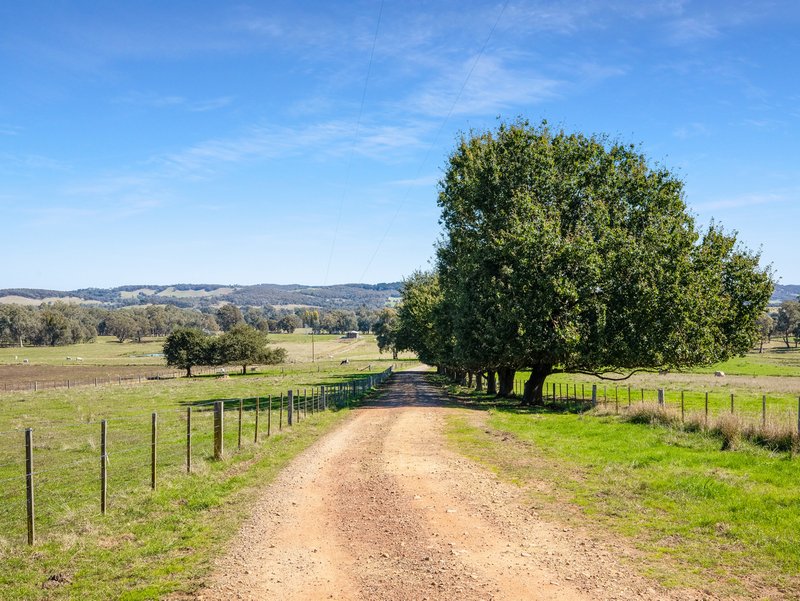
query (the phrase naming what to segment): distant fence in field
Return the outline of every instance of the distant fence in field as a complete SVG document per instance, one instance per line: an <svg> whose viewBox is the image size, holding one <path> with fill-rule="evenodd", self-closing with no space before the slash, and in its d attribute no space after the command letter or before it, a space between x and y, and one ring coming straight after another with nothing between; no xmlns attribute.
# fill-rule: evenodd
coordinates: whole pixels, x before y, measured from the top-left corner
<svg viewBox="0 0 800 601"><path fill-rule="evenodd" d="M39 380L33 380L25 382L3 382L1 391L5 392L40 391L38 390L69 389L84 386L92 386L96 387L108 385L118 385L139 383L152 380L163 380L180 378L185 376L185 371L158 371L147 373L71 379ZM192 376L207 375L221 375L225 373L236 373L222 371L218 368L202 368L196 367L192 369Z"/></svg>
<svg viewBox="0 0 800 601"><path fill-rule="evenodd" d="M207 470L208 461L223 461L248 446L258 445L261 440L329 409L344 407L384 383L394 373L392 367L382 372L341 383L261 397L195 402L180 408L125 415L80 423L57 422L0 433L0 544L36 543L38 532L45 530L50 536L70 534L94 512L101 514L135 500L136 494L149 489L156 490L160 483Z"/></svg>

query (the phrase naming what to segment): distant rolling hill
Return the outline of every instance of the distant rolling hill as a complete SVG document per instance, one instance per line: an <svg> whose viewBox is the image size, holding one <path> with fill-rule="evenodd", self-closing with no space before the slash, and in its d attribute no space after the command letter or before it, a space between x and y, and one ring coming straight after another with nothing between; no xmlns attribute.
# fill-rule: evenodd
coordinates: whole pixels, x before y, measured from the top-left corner
<svg viewBox="0 0 800 601"><path fill-rule="evenodd" d="M786 300L797 300L800 295L800 285L786 285L778 284L776 286L769 304L776 305Z"/></svg>
<svg viewBox="0 0 800 601"><path fill-rule="evenodd" d="M330 309L336 308L353 309L363 306L375 308L396 304L400 296L400 282L374 284L347 284L319 286L262 284L244 286L208 284L132 285L107 289L90 288L67 291L40 289L0 289L0 303L10 303L36 305L58 301L114 307L147 304L171 304L182 307L199 307L230 303L240 306L264 306L289 307L306 306ZM776 306L785 300L796 300L800 294L800 285L788 285L778 284L769 303Z"/></svg>
<svg viewBox="0 0 800 601"><path fill-rule="evenodd" d="M329 309L337 308L354 309L363 306L378 308L396 303L400 295L400 282L374 284L347 284L320 286L262 284L245 286L205 284L141 285L122 286L108 289L90 288L67 291L39 289L0 289L0 303L10 303L36 305L58 301L114 307L147 304L171 304L183 307L200 307L225 303L232 303L239 306L262 306L267 305L287 307L308 306Z"/></svg>

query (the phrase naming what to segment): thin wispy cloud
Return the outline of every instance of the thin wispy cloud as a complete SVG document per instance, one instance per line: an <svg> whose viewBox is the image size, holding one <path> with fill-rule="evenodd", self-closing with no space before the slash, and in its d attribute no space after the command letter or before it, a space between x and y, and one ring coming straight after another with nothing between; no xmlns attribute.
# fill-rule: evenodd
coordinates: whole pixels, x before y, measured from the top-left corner
<svg viewBox="0 0 800 601"><path fill-rule="evenodd" d="M432 174L430 175L423 176L416 178L395 180L387 183L392 186L405 187L432 187L438 184L440 177L441 176Z"/></svg>
<svg viewBox="0 0 800 601"><path fill-rule="evenodd" d="M483 56L472 72L461 96L455 106L453 104L474 62L474 57L464 62L439 81L435 81L427 88L411 96L403 105L428 116L445 116L450 113L463 115L478 114L495 114L512 106L536 104L556 97L566 82L548 77L529 69L509 67L500 57Z"/></svg>
<svg viewBox="0 0 800 601"><path fill-rule="evenodd" d="M15 136L19 134L22 130L22 128L17 126L0 124L0 135L9 136Z"/></svg>
<svg viewBox="0 0 800 601"><path fill-rule="evenodd" d="M133 92L115 100L120 103L153 108L181 108L193 112L204 112L225 107L231 104L234 99L232 96L224 96L201 100L192 100L180 95L160 94L149 92Z"/></svg>
<svg viewBox="0 0 800 601"><path fill-rule="evenodd" d="M698 122L693 122L680 126L673 131L673 136L679 139L683 140L699 136L707 135L710 133L708 128L705 124Z"/></svg>
<svg viewBox="0 0 800 601"><path fill-rule="evenodd" d="M696 210L707 211L721 209L733 209L780 203L786 202L792 200L796 201L800 195L796 190L794 193L756 193L743 195L704 202L692 205Z"/></svg>
<svg viewBox="0 0 800 601"><path fill-rule="evenodd" d="M403 149L420 147L423 143L421 139L423 128L418 125L371 125L363 122L354 147L352 140L355 124L349 121L330 121L294 127L280 126L255 126L236 137L205 140L178 152L153 159L168 169L187 175L203 176L218 170L225 165L253 161L292 157L301 154L320 157L345 154L352 147L356 153L376 159L391 159L392 153Z"/></svg>

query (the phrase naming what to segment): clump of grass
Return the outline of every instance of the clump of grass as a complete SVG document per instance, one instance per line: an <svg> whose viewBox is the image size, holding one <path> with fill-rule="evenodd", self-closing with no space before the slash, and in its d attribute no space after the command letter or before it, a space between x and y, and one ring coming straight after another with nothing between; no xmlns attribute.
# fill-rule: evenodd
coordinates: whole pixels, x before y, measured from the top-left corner
<svg viewBox="0 0 800 601"><path fill-rule="evenodd" d="M672 427L680 425L681 421L680 414L676 412L672 409L662 405L652 404L639 404L627 410L624 419L631 423L651 425L658 425Z"/></svg>
<svg viewBox="0 0 800 601"><path fill-rule="evenodd" d="M788 452L795 454L800 451L800 437L793 427L783 423L768 422L762 425L750 424L744 427L743 436L747 439L770 450Z"/></svg>
<svg viewBox="0 0 800 601"><path fill-rule="evenodd" d="M710 422L703 413L697 412L688 413L682 418L679 411L671 407L645 402L626 409L622 415L622 419L630 423L681 429L686 432L706 432L721 439L721 451L734 450L740 447L742 441L747 441L774 452L788 452L794 455L800 453L800 437L792 424L781 422L772 422L760 423L747 420L738 415L724 414L716 416ZM594 409L596 415L607 415L614 412Z"/></svg>
<svg viewBox="0 0 800 601"><path fill-rule="evenodd" d="M712 433L720 437L722 441L722 445L721 450L737 450L741 441L744 428L741 419L734 415L728 414L717 417L711 429Z"/></svg>

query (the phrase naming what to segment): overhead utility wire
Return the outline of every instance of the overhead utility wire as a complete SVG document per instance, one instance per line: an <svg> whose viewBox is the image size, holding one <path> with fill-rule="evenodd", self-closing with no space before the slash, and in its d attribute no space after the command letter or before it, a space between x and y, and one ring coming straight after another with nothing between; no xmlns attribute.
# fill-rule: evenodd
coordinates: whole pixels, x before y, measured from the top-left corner
<svg viewBox="0 0 800 601"><path fill-rule="evenodd" d="M327 285L331 265L334 253L341 222L344 202L349 187L352 162L354 152L359 133L365 101L367 89L372 67L374 55L382 14L384 3L382 0L380 6L371 50L369 58L368 67L365 80L356 124L345 173L344 186L341 197L339 207L333 239L331 246L323 285Z"/></svg>
<svg viewBox="0 0 800 601"><path fill-rule="evenodd" d="M450 118L461 97L470 78L481 58L510 1L506 0L491 29L460 88L458 93L449 110L427 150L421 162L413 179L418 179L424 167L446 124ZM394 224L399 214L406 202L410 193L411 185L410 183L406 186L406 191L400 202L376 248L366 266L359 281L365 281L365 277L372 264Z"/></svg>

